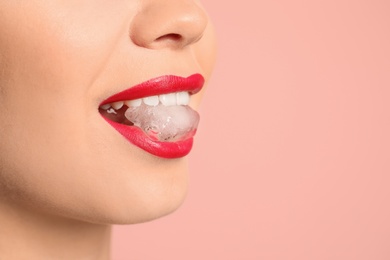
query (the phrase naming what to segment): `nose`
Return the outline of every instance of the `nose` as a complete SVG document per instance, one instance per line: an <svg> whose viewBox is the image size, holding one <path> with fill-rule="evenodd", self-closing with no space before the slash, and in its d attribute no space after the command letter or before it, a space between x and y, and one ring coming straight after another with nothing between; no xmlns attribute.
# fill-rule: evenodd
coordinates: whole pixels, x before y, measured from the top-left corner
<svg viewBox="0 0 390 260"><path fill-rule="evenodd" d="M193 0L150 0L148 1L141 1L140 11L136 15L131 23L130 32L130 38L138 46L151 49L160 49L165 48L176 49L180 49L192 44L200 40L208 22L207 16L202 8Z"/></svg>

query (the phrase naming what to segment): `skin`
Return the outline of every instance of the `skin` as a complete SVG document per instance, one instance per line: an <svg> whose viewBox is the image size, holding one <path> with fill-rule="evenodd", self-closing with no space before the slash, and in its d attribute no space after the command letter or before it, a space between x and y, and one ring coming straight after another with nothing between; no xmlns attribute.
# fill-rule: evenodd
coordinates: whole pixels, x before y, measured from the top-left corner
<svg viewBox="0 0 390 260"><path fill-rule="evenodd" d="M103 120L98 111L99 103L113 94L152 78L163 75L187 76L199 72L208 80L213 66L215 54L215 41L213 31L207 16L198 1L184 0L122 0L116 1L92 0L0 0L0 224L0 259L109 259L110 224L128 224L148 221L165 215L180 207L187 190L187 159L183 158L171 160L155 157L132 145ZM203 91L191 98L191 106L197 109Z"/></svg>

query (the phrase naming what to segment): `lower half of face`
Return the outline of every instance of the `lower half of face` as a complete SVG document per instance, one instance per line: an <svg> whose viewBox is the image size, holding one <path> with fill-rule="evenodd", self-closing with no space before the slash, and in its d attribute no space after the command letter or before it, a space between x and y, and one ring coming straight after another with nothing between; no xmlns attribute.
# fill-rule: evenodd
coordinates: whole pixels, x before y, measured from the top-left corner
<svg viewBox="0 0 390 260"><path fill-rule="evenodd" d="M120 1L115 4L89 0L77 1L59 1L21 0L0 5L0 114L0 202L32 209L39 212L97 223L134 223L150 220L172 212L181 204L186 194L188 181L187 154L190 150L192 137L196 129L197 107L204 89L195 94L203 84L203 78L207 81L210 75L215 54L215 43L212 28L203 10L196 1L185 0L149 1Z"/></svg>

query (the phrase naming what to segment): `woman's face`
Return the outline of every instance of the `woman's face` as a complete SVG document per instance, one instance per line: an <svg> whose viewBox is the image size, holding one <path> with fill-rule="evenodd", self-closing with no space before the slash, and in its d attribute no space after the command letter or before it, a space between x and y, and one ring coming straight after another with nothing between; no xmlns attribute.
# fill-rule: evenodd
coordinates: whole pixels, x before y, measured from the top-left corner
<svg viewBox="0 0 390 260"><path fill-rule="evenodd" d="M214 37L209 21L198 1L186 0L15 0L0 2L0 197L1 203L33 208L38 211L98 223L131 223L149 220L171 212L181 204L187 190L187 163L183 151L176 151L181 146L174 142L168 153L155 148L144 148L145 136L131 140L110 123L118 111L100 108L107 99L133 86L141 84L143 96L161 94L148 90L147 82L163 81L165 92L177 92L169 74L190 84L185 78L194 75L200 85L199 73L207 80L210 75L215 53ZM196 110L202 92L191 96L190 106ZM131 92L121 99L132 99L135 94Z"/></svg>

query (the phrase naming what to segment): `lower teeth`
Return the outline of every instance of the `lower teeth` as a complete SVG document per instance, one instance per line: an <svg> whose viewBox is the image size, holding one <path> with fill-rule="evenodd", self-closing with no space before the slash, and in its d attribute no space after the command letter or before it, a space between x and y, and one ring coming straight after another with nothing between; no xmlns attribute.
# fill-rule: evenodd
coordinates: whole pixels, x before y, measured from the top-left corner
<svg viewBox="0 0 390 260"><path fill-rule="evenodd" d="M142 104L141 106L128 108L125 113L125 117L135 125L143 130L147 135L155 140L168 142L172 142L186 139L193 136L199 122L199 114L188 106L165 106L161 104L157 106L149 106Z"/></svg>

